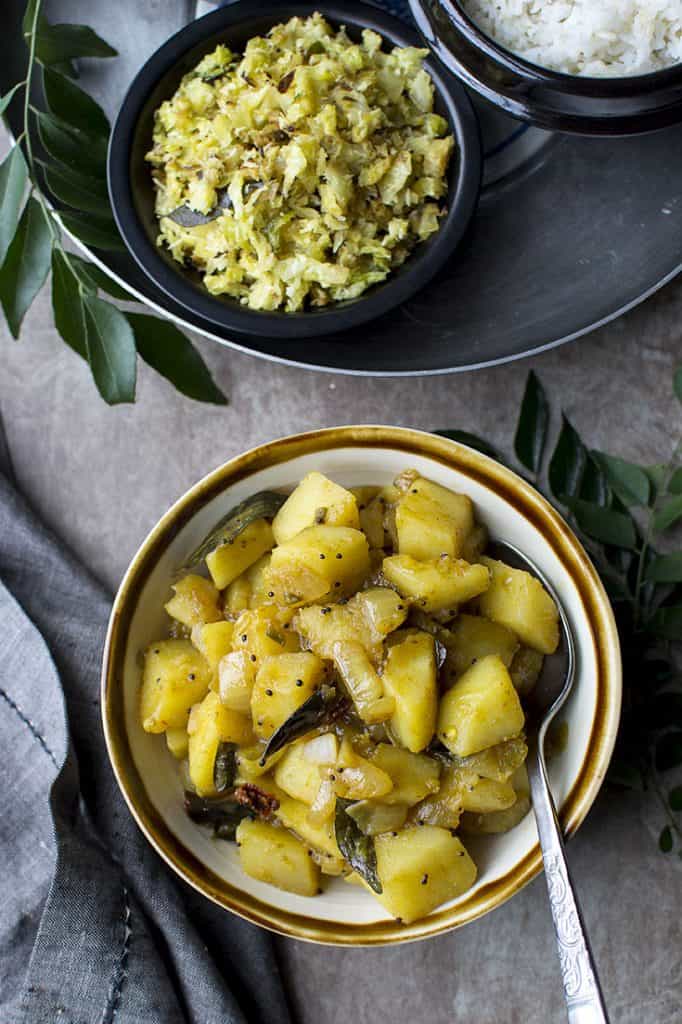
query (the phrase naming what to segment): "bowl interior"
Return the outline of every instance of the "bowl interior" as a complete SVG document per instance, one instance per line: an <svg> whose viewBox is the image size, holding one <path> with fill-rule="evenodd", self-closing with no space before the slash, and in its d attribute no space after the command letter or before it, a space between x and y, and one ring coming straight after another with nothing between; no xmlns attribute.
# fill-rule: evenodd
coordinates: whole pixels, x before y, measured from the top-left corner
<svg viewBox="0 0 682 1024"><path fill-rule="evenodd" d="M221 42L240 53L249 39L294 15L306 16L312 9L298 4L279 8L258 1L231 5L188 25L156 52L138 74L123 104L112 134L109 162L109 177L112 205L120 229L134 257L158 285L184 305L217 323L248 333L315 335L348 327L380 314L415 292L437 271L459 242L474 211L480 185L481 171L480 143L475 115L463 87L449 76L443 76L434 61L425 62L435 84L435 110L447 119L456 140L456 152L450 164L447 212L437 233L418 245L405 263L359 298L302 313L250 311L228 296L211 296L203 286L198 271L183 267L156 245L158 226L154 211L155 195L150 169L144 155L151 149L155 109L174 94L183 76ZM419 45L418 35L400 22L369 6L342 3L321 5L320 9L334 27L345 25L352 39L359 39L363 28L369 27L380 33L389 45Z"/></svg>
<svg viewBox="0 0 682 1024"><path fill-rule="evenodd" d="M586 589L583 577L589 565L580 548L576 562L570 549L578 543L548 529L545 517L536 520L526 505L478 467L487 463L512 480L517 479L488 460L452 443L437 441L438 450L450 452L447 460L433 454L416 431L393 431L406 436L384 446L329 440L330 448L311 441L280 462L281 452L264 449L263 466L229 464L201 482L167 514L139 552L117 596L105 664L105 722L110 752L125 796L140 824L160 852L189 881L223 905L278 930L316 940L349 943L399 941L433 933L472 919L506 899L536 872L540 864L535 825L531 814L508 835L465 840L480 870L475 889L411 927L398 926L366 891L334 878L322 897L308 899L267 886L242 874L233 844L213 840L185 816L182 804L182 786L176 763L168 752L163 737L147 735L140 726L138 710L142 650L168 628L163 606L177 567L214 524L235 503L262 488L291 489L308 470L317 469L345 485L384 483L408 466L446 486L468 493L492 535L512 542L534 559L556 587L574 629L578 654L576 687L560 718L568 724L568 745L549 765L553 793L569 830L575 828L589 807L606 770L619 710L617 648L606 597L595 601L594 580Z"/></svg>

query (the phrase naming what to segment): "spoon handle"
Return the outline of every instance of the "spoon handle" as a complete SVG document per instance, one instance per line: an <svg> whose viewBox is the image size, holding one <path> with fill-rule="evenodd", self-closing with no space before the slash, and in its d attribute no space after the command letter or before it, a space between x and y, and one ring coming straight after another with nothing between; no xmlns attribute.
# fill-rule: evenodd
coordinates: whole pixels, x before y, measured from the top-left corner
<svg viewBox="0 0 682 1024"><path fill-rule="evenodd" d="M557 942L569 1024L609 1024L597 973L578 902L567 865L561 831L548 782L541 741L534 755L528 759L529 776L532 800L542 852L546 879Z"/></svg>

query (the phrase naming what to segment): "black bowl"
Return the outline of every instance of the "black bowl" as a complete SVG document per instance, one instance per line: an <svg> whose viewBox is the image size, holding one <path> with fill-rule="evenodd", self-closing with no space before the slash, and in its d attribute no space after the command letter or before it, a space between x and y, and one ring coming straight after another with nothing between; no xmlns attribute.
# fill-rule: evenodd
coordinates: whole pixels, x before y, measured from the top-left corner
<svg viewBox="0 0 682 1024"><path fill-rule="evenodd" d="M638 134L664 128L682 121L682 65L643 75L612 78L583 77L560 73L532 64L495 43L462 11L456 0L410 0L411 10L420 31L429 45L446 67L487 100L510 115L545 129L576 134L620 136Z"/></svg>
<svg viewBox="0 0 682 1024"><path fill-rule="evenodd" d="M464 88L432 60L424 62L437 88L435 109L447 119L456 138L457 157L451 161L447 212L437 233L419 245L403 266L359 298L309 312L291 313L250 310L229 297L213 297L204 287L197 272L185 269L154 243L159 231L154 211L154 192L150 169L144 158L151 146L154 110L174 93L182 77L222 41L238 53L249 39L294 15L307 16L313 10L309 4L282 5L262 0L242 0L187 25L155 52L135 78L123 102L111 136L108 159L108 178L111 203L120 233L135 260L157 286L190 311L235 333L285 338L318 336L354 327L381 314L409 298L430 279L447 260L463 236L477 204L481 178L481 151L477 119ZM371 7L352 2L314 5L333 25L345 24L351 37L358 37L363 28L373 29L393 45L410 46L421 45L417 34L395 19Z"/></svg>

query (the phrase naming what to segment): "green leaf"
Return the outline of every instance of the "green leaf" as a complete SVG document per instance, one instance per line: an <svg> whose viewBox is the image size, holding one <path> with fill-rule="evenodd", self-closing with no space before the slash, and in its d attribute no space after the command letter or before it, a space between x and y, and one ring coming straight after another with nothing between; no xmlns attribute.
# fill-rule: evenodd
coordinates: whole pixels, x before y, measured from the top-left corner
<svg viewBox="0 0 682 1024"><path fill-rule="evenodd" d="M682 582L682 552L670 553L672 554L654 556L646 572L646 578L649 582L658 583L675 583Z"/></svg>
<svg viewBox="0 0 682 1024"><path fill-rule="evenodd" d="M217 793L222 793L233 787L237 771L237 743L224 741L219 743L215 757L213 775L213 785Z"/></svg>
<svg viewBox="0 0 682 1024"><path fill-rule="evenodd" d="M85 92L63 75L51 68L45 67L43 71L43 86L48 107L55 117L77 129L82 130L91 135L102 135L108 138L110 127L109 122L102 108Z"/></svg>
<svg viewBox="0 0 682 1024"><path fill-rule="evenodd" d="M579 494L580 486L587 459L587 452L579 436L565 414L562 418L562 428L550 462L548 474L551 491L557 499L563 501L567 498L574 498Z"/></svg>
<svg viewBox="0 0 682 1024"><path fill-rule="evenodd" d="M353 802L337 798L335 816L335 836L340 852L348 863L367 883L377 894L381 894L383 890L377 871L377 864L375 846L373 838L364 835L357 824L347 812L347 807Z"/></svg>
<svg viewBox="0 0 682 1024"><path fill-rule="evenodd" d="M23 318L46 279L50 265L52 238L49 224L38 202L31 197L28 201L0 272L0 299L12 336L18 338Z"/></svg>
<svg viewBox="0 0 682 1024"><path fill-rule="evenodd" d="M678 812L682 811L682 786L677 786L672 789L669 794L669 805L673 811Z"/></svg>
<svg viewBox="0 0 682 1024"><path fill-rule="evenodd" d="M36 10L40 1L41 0L27 0L26 6L22 22L22 32L24 35L28 35L32 32L36 15Z"/></svg>
<svg viewBox="0 0 682 1024"><path fill-rule="evenodd" d="M111 304L87 293L83 298L85 318L88 360L98 389L107 403L114 404L134 401L136 377L136 352L133 332L125 316Z"/></svg>
<svg viewBox="0 0 682 1024"><path fill-rule="evenodd" d="M583 500L601 507L608 507L611 502L611 495L606 476L601 467L592 456L588 454L580 485L579 497Z"/></svg>
<svg viewBox="0 0 682 1024"><path fill-rule="evenodd" d="M618 758L614 758L608 770L608 781L614 784L619 785L625 788L640 791L644 788L641 771L638 767Z"/></svg>
<svg viewBox="0 0 682 1024"><path fill-rule="evenodd" d="M0 166L0 267L4 262L11 242L15 234L21 216L28 179L28 169L20 146L15 145Z"/></svg>
<svg viewBox="0 0 682 1024"><path fill-rule="evenodd" d="M114 221L109 218L96 217L92 215L84 216L68 212L60 212L59 217L66 231L73 234L87 245L103 250L116 251L124 251L125 248L119 234Z"/></svg>
<svg viewBox="0 0 682 1024"><path fill-rule="evenodd" d="M651 618L647 624L648 631L659 637L679 642L682 641L682 605L675 606L667 606L658 610Z"/></svg>
<svg viewBox="0 0 682 1024"><path fill-rule="evenodd" d="M653 529L657 532L664 531L676 523L682 516L682 495L676 495L666 501L653 518Z"/></svg>
<svg viewBox="0 0 682 1024"><path fill-rule="evenodd" d="M607 508L603 508L580 499L573 499L568 503L581 530L593 539L605 544L627 549L635 549L637 542L637 533L633 520L627 515Z"/></svg>
<svg viewBox="0 0 682 1024"><path fill-rule="evenodd" d="M674 392L678 400L682 403L682 365L680 365L675 372L673 380L673 386Z"/></svg>
<svg viewBox="0 0 682 1024"><path fill-rule="evenodd" d="M79 172L102 179L106 173L106 159L107 149L106 140L100 137L95 137L73 128L66 123L42 112L36 112L36 117L40 141L47 153L60 163Z"/></svg>
<svg viewBox="0 0 682 1024"><path fill-rule="evenodd" d="M671 731L661 736L656 745L656 754L655 758L656 768L659 772L665 772L677 767L682 764L682 731Z"/></svg>
<svg viewBox="0 0 682 1024"><path fill-rule="evenodd" d="M123 301L136 301L134 296L118 285L107 273L103 271L95 264L73 254L69 253L68 258L72 268L83 285L87 288L96 292L99 288L113 297Z"/></svg>
<svg viewBox="0 0 682 1024"><path fill-rule="evenodd" d="M108 198L89 191L74 182L74 172L62 165L56 166L42 165L46 183L50 191L57 200L82 212L97 214L109 213L110 209Z"/></svg>
<svg viewBox="0 0 682 1024"><path fill-rule="evenodd" d="M668 493L672 495L677 495L682 494L682 467L673 473L668 484Z"/></svg>
<svg viewBox="0 0 682 1024"><path fill-rule="evenodd" d="M23 83L19 82L14 85L4 96L0 97L0 116L2 116L12 100L17 91L21 88Z"/></svg>
<svg viewBox="0 0 682 1024"><path fill-rule="evenodd" d="M647 506L651 489L649 479L646 473L641 467L620 458L615 457L599 451L593 450L591 454L603 470L610 486L625 506Z"/></svg>
<svg viewBox="0 0 682 1024"><path fill-rule="evenodd" d="M227 405L227 398L214 382L202 358L186 336L170 323L155 317L128 313L127 317L134 331L138 353L147 363L174 385L177 390L195 400L221 405Z"/></svg>
<svg viewBox="0 0 682 1024"><path fill-rule="evenodd" d="M72 24L50 24L41 18L36 35L36 55L39 61L46 65L53 65L76 58L88 57L105 58L117 56L117 51L104 41L89 26Z"/></svg>
<svg viewBox="0 0 682 1024"><path fill-rule="evenodd" d="M473 434L466 431L458 430L437 430L432 433L468 446L500 462L504 462L502 455L493 445Z"/></svg>
<svg viewBox="0 0 682 1024"><path fill-rule="evenodd" d="M88 357L85 315L79 281L69 268L69 264L74 258L70 253L67 258L60 250L54 250L52 258L52 303L56 329L64 341L79 355L87 361Z"/></svg>
<svg viewBox="0 0 682 1024"><path fill-rule="evenodd" d="M673 848L673 841L672 832L670 826L666 825L661 832L659 838L659 848L662 853L669 853Z"/></svg>
<svg viewBox="0 0 682 1024"><path fill-rule="evenodd" d="M514 449L517 457L522 464L533 473L537 474L540 468L545 445L549 420L549 407L543 387L534 372L530 371L528 376L515 436Z"/></svg>

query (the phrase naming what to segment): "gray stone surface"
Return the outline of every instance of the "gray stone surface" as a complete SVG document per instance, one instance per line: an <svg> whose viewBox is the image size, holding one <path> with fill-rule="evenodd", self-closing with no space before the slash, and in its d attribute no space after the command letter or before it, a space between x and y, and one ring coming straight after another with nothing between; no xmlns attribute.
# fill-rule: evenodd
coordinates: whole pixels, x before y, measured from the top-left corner
<svg viewBox="0 0 682 1024"><path fill-rule="evenodd" d="M141 539L171 502L204 473L242 450L276 436L320 426L364 422L386 422L428 428L455 426L480 432L508 448L527 371L531 365L592 445L630 458L653 461L666 456L682 419L671 392L671 370L682 358L682 283L672 284L644 306L592 336L534 360L479 373L414 380L351 379L271 365L198 339L196 343L232 401L226 409L203 407L175 394L161 379L142 367L136 406L109 409L100 401L84 364L61 343L52 325L49 298L45 292L31 310L18 344L1 325L0 408L8 436L9 451L18 482L39 512L113 590ZM426 1021L430 1024L542 1024L563 1018L560 983L542 879L538 879L504 908L460 932L426 942L384 950L333 950L282 939L280 949L292 996L303 1024ZM658 812L649 799L611 793L602 796L570 848L570 860L580 890L614 1024L682 1023L680 862L657 853Z"/></svg>

